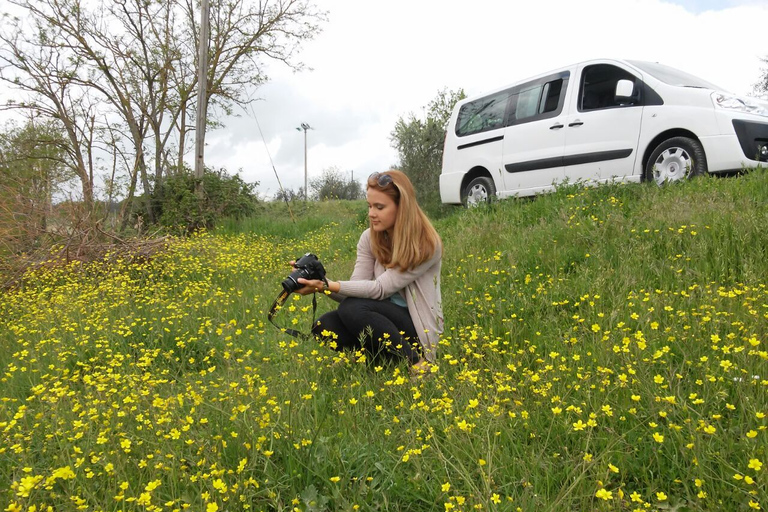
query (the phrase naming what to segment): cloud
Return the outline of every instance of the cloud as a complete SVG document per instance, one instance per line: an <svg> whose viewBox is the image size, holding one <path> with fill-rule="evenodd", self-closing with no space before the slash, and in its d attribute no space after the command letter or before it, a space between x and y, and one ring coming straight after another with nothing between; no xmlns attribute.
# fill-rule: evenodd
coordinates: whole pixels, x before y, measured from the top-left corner
<svg viewBox="0 0 768 512"><path fill-rule="evenodd" d="M768 8L764 3L722 0L681 0L674 3L655 0L557 0L525 3L478 0L458 6L438 0L391 0L383 4L350 0L320 0L320 7L329 10L329 20L322 34L303 48L302 61L315 70L297 73L270 64L270 82L256 91L259 99L243 117L227 120L225 128L209 134L206 155L209 165L224 166L233 171L241 168L244 179L260 182L259 190L274 193L278 186L253 115L255 114L284 187L296 189L304 184L304 133L295 129L304 121L314 128L307 133L309 178L333 166L361 177L398 162L389 138L397 119L421 111L442 89L462 89L472 95L572 63L599 57L612 57L656 61L681 69L739 94L749 93L760 75L760 57L768 54L768 49L761 31L748 28L747 20L766 19Z"/></svg>

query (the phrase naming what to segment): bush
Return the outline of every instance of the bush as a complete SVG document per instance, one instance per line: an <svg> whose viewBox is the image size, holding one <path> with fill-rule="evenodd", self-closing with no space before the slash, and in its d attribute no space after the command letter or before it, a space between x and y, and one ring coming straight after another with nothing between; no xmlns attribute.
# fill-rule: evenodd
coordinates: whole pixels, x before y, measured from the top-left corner
<svg viewBox="0 0 768 512"><path fill-rule="evenodd" d="M244 182L238 175L230 176L224 169L216 170L205 169L202 183L202 198L198 197L195 189L199 180L189 173L168 176L161 185L156 195L159 224L172 229L180 229L187 234L202 228L211 229L224 217L239 219L254 214L257 198L254 190L257 185Z"/></svg>

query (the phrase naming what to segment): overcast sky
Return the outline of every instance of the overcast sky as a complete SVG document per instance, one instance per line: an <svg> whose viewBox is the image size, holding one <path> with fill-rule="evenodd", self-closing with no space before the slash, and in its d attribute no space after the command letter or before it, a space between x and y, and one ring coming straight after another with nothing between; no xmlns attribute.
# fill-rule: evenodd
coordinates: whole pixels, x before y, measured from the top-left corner
<svg viewBox="0 0 768 512"><path fill-rule="evenodd" d="M398 118L423 113L423 108L443 89L464 89L469 96L568 64L594 58L611 57L655 61L678 68L705 79L735 94L750 94L764 66L759 58L768 56L768 41L762 28L768 16L768 0L547 0L536 2L481 0L466 2L438 0L394 0L376 2L356 0L316 0L329 18L320 37L304 45L300 60L313 70L294 74L274 65L269 68L271 81L260 88L251 113L227 121L226 128L207 133L206 163L240 173L247 182L258 181L261 195L273 195L279 187L269 158L270 154L283 187L296 190L304 184L304 133L295 129L305 122L313 128L307 132L309 180L321 174L323 170L334 166L358 180L397 163L397 154L391 146L390 135ZM260 135L253 113L258 120L264 139Z"/></svg>
<svg viewBox="0 0 768 512"><path fill-rule="evenodd" d="M268 65L270 81L256 91L257 101L239 117L224 119L226 127L207 133L206 165L239 173L244 180L257 183L261 196L273 196L279 189L270 155L283 187L295 190L304 185L304 132L296 129L304 122L313 128L307 132L308 178L319 176L325 168L335 167L357 180L398 163L397 153L391 146L390 135L398 118L414 114L421 117L424 107L442 90L463 90L470 96L569 64L595 58L610 57L655 61L687 71L736 94L749 94L766 66L759 58L768 56L768 41L763 28L768 15L768 0L468 0L313 0L322 9L328 11L328 20L318 38L304 44L298 59L311 69L294 74L283 65Z"/></svg>

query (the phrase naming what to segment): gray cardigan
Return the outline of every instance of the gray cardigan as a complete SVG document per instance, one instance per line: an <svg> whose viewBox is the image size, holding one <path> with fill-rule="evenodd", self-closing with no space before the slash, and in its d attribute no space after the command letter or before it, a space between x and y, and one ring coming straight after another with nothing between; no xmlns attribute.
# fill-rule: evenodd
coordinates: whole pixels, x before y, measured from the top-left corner
<svg viewBox="0 0 768 512"><path fill-rule="evenodd" d="M440 335L443 331L443 317L440 284L440 277L442 254L442 247L439 247L431 258L413 269L386 268L375 258L371 250L370 229L366 229L360 237L357 248L357 257L353 273L349 281L340 281L340 291L329 295L335 300L339 301L346 297L368 298L378 300L389 299L395 292L400 292L404 297L426 359L431 362L435 362L435 355Z"/></svg>

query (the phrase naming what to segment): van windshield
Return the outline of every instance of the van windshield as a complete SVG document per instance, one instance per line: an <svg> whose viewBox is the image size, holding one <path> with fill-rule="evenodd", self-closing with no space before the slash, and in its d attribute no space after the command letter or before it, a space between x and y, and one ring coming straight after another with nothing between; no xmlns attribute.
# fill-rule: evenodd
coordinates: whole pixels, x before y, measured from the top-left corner
<svg viewBox="0 0 768 512"><path fill-rule="evenodd" d="M642 71L651 75L664 83L675 86L722 90L724 89L702 79L674 68L657 63L640 61L627 61Z"/></svg>

